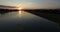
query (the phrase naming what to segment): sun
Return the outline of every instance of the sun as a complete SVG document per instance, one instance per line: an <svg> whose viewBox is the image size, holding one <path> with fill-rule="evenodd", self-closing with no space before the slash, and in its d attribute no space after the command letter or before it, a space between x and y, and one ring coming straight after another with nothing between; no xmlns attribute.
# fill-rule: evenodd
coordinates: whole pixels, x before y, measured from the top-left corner
<svg viewBox="0 0 60 32"><path fill-rule="evenodd" d="M20 8L19 6L18 10L22 10L21 6Z"/></svg>
<svg viewBox="0 0 60 32"><path fill-rule="evenodd" d="M21 10L23 8L17 8Z"/></svg>

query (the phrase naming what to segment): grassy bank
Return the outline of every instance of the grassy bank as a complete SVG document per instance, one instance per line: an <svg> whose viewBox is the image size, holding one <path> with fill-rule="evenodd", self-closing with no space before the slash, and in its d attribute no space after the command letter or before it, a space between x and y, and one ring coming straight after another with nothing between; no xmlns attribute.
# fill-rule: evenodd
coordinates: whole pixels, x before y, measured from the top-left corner
<svg viewBox="0 0 60 32"><path fill-rule="evenodd" d="M50 10L44 9L37 9L35 10L24 10L26 11L36 15L47 19L57 23L60 24L60 10L56 9L57 10L48 9Z"/></svg>

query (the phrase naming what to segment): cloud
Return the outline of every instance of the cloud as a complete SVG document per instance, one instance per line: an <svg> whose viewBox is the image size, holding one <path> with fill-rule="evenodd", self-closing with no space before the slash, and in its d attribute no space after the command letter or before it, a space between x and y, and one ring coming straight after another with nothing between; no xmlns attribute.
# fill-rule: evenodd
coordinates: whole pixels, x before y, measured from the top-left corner
<svg viewBox="0 0 60 32"><path fill-rule="evenodd" d="M10 6L0 5L0 8L17 8L13 6Z"/></svg>

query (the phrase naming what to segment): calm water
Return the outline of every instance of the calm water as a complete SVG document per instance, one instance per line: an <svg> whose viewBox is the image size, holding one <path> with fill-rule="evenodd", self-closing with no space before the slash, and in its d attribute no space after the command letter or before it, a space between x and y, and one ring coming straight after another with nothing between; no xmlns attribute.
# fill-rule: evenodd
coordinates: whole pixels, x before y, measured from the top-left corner
<svg viewBox="0 0 60 32"><path fill-rule="evenodd" d="M30 13L22 11L17 11L19 12L12 12L6 13L2 15L0 15L0 32L40 32L38 31L43 32L59 32L59 28L58 24L51 21L43 18L41 17L39 17Z"/></svg>

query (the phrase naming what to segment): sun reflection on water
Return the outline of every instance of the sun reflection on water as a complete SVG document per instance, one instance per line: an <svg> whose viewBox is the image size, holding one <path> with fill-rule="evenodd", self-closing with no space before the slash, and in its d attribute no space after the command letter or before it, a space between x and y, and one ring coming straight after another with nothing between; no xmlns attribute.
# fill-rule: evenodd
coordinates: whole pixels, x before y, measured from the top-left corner
<svg viewBox="0 0 60 32"><path fill-rule="evenodd" d="M22 13L22 11L19 11L20 16Z"/></svg>
<svg viewBox="0 0 60 32"><path fill-rule="evenodd" d="M21 17L25 15L26 13L27 12L20 10L22 11L18 11L18 16Z"/></svg>

